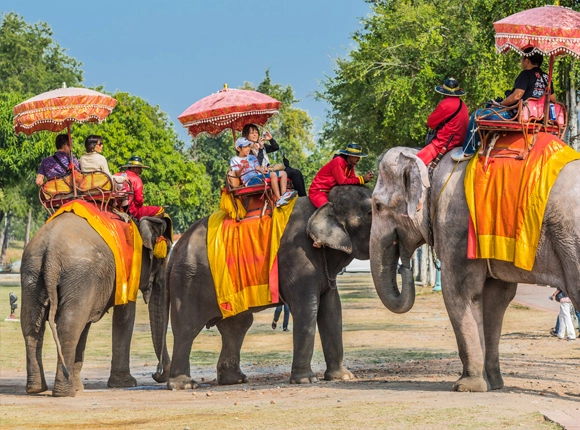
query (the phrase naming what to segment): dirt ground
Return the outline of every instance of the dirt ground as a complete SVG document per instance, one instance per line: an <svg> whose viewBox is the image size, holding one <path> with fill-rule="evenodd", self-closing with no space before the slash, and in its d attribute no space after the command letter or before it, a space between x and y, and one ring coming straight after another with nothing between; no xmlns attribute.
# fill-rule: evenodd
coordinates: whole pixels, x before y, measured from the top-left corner
<svg viewBox="0 0 580 430"><path fill-rule="evenodd" d="M91 329L83 375L85 390L74 398L53 398L49 392L33 396L26 395L24 347L19 324L0 321L0 425L1 429L86 428L191 429L217 427L225 429L281 428L414 428L429 429L452 428L505 428L554 429L563 427L544 418L546 414L570 429L579 423L569 419L580 415L580 341L563 341L549 335L549 329L555 325L556 312L533 309L514 302L506 314L500 347L502 369L506 386L501 390L485 393L458 393L449 391L462 371L455 340L440 294L419 286L415 307L405 315L394 315L384 308L377 296L369 274L346 274L338 277L343 305L345 365L356 375L357 379L297 386L288 384L292 353L292 324L289 333L271 329L273 309L258 313L242 348L242 368L249 377L249 383L232 386L217 386L215 368L220 347L220 337L215 328L203 332L194 343L191 357L192 375L201 386L194 390L170 391L150 378L156 364L151 343L145 307L141 301L133 342L131 370L140 385L134 389L110 389L106 387L110 358L110 314ZM53 381L57 357L49 330L45 337L44 361L49 389ZM321 378L325 367L318 337L312 365ZM0 312L6 313L8 292L18 287L0 287Z"/></svg>

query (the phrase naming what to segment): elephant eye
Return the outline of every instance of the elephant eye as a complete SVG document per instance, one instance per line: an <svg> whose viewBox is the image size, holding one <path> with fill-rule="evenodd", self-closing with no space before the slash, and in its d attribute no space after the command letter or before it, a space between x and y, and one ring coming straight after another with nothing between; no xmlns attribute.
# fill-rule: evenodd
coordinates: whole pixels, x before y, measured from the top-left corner
<svg viewBox="0 0 580 430"><path fill-rule="evenodd" d="M377 212L380 212L382 210L383 206L384 205L380 202L376 202L375 204L375 208Z"/></svg>

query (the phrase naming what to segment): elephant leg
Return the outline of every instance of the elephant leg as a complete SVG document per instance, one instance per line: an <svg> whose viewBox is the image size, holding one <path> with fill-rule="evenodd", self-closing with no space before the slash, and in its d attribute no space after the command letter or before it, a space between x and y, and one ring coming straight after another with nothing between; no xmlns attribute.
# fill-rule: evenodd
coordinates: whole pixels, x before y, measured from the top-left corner
<svg viewBox="0 0 580 430"><path fill-rule="evenodd" d="M205 315L198 317L200 311L196 308L189 306L189 301L182 300L179 309L174 305L171 306L171 322L174 339L173 350L169 378L167 385L169 389L192 389L197 388L197 383L191 378L190 369L190 357L193 341L205 326L206 322L211 320L212 318ZM207 309L206 303L199 303L200 308Z"/></svg>
<svg viewBox="0 0 580 430"><path fill-rule="evenodd" d="M483 307L482 298L486 272L486 263L482 260L467 263L465 268L461 269L456 263L442 264L442 291L445 305L455 333L460 358L463 364L463 372L461 378L454 383L453 391L485 392L489 389L485 369L485 343L483 319Z"/></svg>
<svg viewBox="0 0 580 430"><path fill-rule="evenodd" d="M111 372L107 384L109 388L116 388L133 387L137 385L137 380L130 374L130 347L134 325L136 305L136 302L130 302L124 305L119 305L114 307L113 316L112 339L112 349Z"/></svg>
<svg viewBox="0 0 580 430"><path fill-rule="evenodd" d="M75 359L73 377L73 384L75 391L83 391L84 387L81 376L81 372L84 360L84 354L88 335L91 324L92 323L88 323L82 333L77 345Z"/></svg>
<svg viewBox="0 0 580 430"><path fill-rule="evenodd" d="M290 383L295 384L302 384L318 382L318 378L312 370L311 366L316 330L316 323L319 301L319 297L312 294L308 297L298 297L291 295L287 298L290 309L293 315L293 342L294 346L292 367L290 378Z"/></svg>
<svg viewBox="0 0 580 430"><path fill-rule="evenodd" d="M73 306L68 306L67 309L60 307L59 312L60 314L56 326L62 352L66 367L69 373L68 376L64 374L62 363L59 356L53 391L53 396L58 397L74 397L76 393L73 381L74 377L77 346L86 328L86 324L81 321L87 321L88 317L83 310L77 309L70 311Z"/></svg>
<svg viewBox="0 0 580 430"><path fill-rule="evenodd" d="M486 280L483 292L483 318L485 338L485 368L489 384L489 389L493 390L503 388L504 384L500 369L499 358L499 342L501 334L502 325L506 309L515 296L517 289L517 283L510 283L490 278Z"/></svg>
<svg viewBox="0 0 580 430"><path fill-rule="evenodd" d="M337 379L341 380L354 379L354 375L343 366L343 350L342 327L342 315L340 298L337 289L328 290L321 296L317 319L320 337L327 368L324 375L324 380L332 380Z"/></svg>
<svg viewBox="0 0 580 430"><path fill-rule="evenodd" d="M46 324L46 312L47 308L43 306L39 312L28 312L28 306L22 306L21 325L26 347L26 357L27 377L26 392L29 394L41 393L48 389L45 378L42 360L42 353L44 336ZM38 328L32 322L38 322Z"/></svg>
<svg viewBox="0 0 580 430"><path fill-rule="evenodd" d="M217 327L222 337L222 347L217 366L217 380L219 385L229 385L249 382L247 376L241 371L240 364L240 351L246 334L253 322L253 313L247 312L218 322Z"/></svg>

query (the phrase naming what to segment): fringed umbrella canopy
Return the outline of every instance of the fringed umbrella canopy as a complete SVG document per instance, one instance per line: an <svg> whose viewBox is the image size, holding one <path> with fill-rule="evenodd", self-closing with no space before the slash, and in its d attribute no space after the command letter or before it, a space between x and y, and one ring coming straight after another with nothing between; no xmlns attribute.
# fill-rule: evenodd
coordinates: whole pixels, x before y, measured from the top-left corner
<svg viewBox="0 0 580 430"><path fill-rule="evenodd" d="M279 112L281 102L271 97L256 91L247 90L231 89L226 85L223 89L196 102L180 115L178 119L194 138L201 133L206 133L215 136L226 130L231 129L235 136L235 131L241 131L246 124L251 123L261 126L265 125L271 117Z"/></svg>

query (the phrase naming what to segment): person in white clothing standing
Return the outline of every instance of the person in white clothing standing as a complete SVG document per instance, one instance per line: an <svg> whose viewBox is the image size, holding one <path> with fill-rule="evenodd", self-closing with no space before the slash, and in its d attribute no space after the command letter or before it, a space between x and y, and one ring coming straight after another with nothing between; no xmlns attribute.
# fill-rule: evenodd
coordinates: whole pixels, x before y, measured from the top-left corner
<svg viewBox="0 0 580 430"><path fill-rule="evenodd" d="M551 300L555 300L559 301L560 305L560 309L558 319L558 328L557 337L560 339L564 339L567 331L568 336L567 340L575 340L576 338L575 330L572 321L571 314L572 304L570 299L565 293L558 289L557 288L551 297Z"/></svg>

